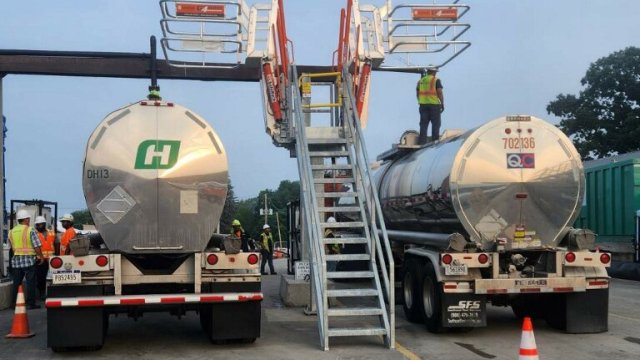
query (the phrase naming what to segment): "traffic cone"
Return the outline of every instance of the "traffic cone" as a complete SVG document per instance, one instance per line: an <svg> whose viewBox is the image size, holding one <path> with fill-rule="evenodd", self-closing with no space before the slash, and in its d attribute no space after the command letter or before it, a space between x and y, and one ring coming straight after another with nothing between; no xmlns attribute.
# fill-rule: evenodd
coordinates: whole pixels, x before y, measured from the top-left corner
<svg viewBox="0 0 640 360"><path fill-rule="evenodd" d="M532 323L530 317L525 317L523 322L521 340L519 354L519 360L539 360L538 352L535 340Z"/></svg>
<svg viewBox="0 0 640 360"><path fill-rule="evenodd" d="M6 335L6 338L27 338L32 337L36 334L30 332L26 310L25 301L22 285L20 285L18 291L16 302L15 311L15 315L13 321L12 327L10 333Z"/></svg>

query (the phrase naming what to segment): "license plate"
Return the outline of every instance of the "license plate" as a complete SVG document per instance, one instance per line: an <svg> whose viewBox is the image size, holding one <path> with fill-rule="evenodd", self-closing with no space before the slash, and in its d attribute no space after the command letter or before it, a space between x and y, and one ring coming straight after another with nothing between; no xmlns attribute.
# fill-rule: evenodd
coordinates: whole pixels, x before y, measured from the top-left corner
<svg viewBox="0 0 640 360"><path fill-rule="evenodd" d="M462 264L464 265L446 265L445 268L445 275L466 275L468 274L468 270L467 265Z"/></svg>
<svg viewBox="0 0 640 360"><path fill-rule="evenodd" d="M52 273L52 284L75 284L81 282L81 274L80 270L74 270L72 271L60 271Z"/></svg>

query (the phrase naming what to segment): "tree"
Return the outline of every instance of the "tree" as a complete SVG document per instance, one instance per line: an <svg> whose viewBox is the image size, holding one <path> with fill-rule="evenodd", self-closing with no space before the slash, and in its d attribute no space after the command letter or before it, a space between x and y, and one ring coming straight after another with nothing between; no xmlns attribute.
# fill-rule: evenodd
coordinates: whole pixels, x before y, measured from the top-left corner
<svg viewBox="0 0 640 360"><path fill-rule="evenodd" d="M91 215L89 210L88 209L84 209L82 210L78 210L71 213L74 219L74 224L81 225L94 225L94 222Z"/></svg>
<svg viewBox="0 0 640 360"><path fill-rule="evenodd" d="M231 228L231 223L236 216L237 208L238 203L234 193L233 187L231 183L231 179L228 177L228 189L226 197L225 203L220 219L220 233L228 233Z"/></svg>
<svg viewBox="0 0 640 360"><path fill-rule="evenodd" d="M634 47L629 47L623 50L615 52L592 63L581 81L583 87L578 96L567 94L561 94L547 105L547 112L562 118L558 127L571 138L583 159L596 158L639 150L640 146L640 48Z"/></svg>

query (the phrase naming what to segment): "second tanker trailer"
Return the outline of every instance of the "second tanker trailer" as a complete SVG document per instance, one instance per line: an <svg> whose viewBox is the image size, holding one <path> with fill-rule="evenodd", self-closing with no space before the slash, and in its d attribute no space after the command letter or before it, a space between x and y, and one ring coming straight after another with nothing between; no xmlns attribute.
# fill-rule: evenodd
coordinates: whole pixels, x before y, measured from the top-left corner
<svg viewBox="0 0 640 360"><path fill-rule="evenodd" d="M486 325L486 304L512 306L516 315L545 318L550 325L574 333L606 332L608 321L608 276L606 270L610 263L610 254L594 250L594 235L590 231L570 228L577 216L583 199L585 182L580 157L569 139L553 125L532 116L505 116L477 128L422 147L399 146L381 158L383 162L375 174L380 199L402 282L403 307L406 317L413 322L425 322L429 331L438 332L448 328L468 328Z"/></svg>

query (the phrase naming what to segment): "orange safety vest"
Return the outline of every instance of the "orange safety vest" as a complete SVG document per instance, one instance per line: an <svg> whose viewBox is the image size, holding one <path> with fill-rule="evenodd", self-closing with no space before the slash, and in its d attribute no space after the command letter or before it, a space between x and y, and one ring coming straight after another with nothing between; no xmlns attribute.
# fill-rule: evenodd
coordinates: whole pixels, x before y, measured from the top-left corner
<svg viewBox="0 0 640 360"><path fill-rule="evenodd" d="M66 255L67 253L68 248L70 240L76 236L76 233L75 228L71 227L65 231L61 238L60 243L60 254L62 255Z"/></svg>
<svg viewBox="0 0 640 360"><path fill-rule="evenodd" d="M47 234L46 238L42 232L36 231L37 234L41 242L41 250L44 258L47 259L54 255L54 250L55 234L52 230L47 231Z"/></svg>

